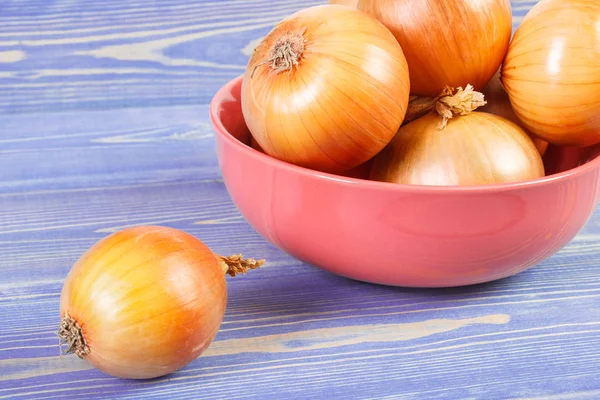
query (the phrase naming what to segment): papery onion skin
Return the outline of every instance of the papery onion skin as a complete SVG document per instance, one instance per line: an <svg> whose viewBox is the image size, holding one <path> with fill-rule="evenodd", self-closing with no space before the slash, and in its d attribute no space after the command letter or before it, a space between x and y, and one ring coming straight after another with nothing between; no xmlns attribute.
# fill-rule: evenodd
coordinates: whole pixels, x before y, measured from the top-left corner
<svg viewBox="0 0 600 400"><path fill-rule="evenodd" d="M244 118L251 133L266 154L287 162L316 170L335 173L352 169L372 158L390 141L401 124L407 109L410 86L408 67L401 48L390 32L378 21L352 8L338 5L322 5L303 9L279 23L256 48L249 62L243 79L241 98ZM271 57L274 48L282 48L278 42L295 41L291 47L299 47L298 37L304 45L297 65L278 73L270 63L262 64Z"/></svg>
<svg viewBox="0 0 600 400"><path fill-rule="evenodd" d="M358 3L359 0L329 0L328 4L334 4L347 6L355 8L357 7Z"/></svg>
<svg viewBox="0 0 600 400"><path fill-rule="evenodd" d="M147 379L165 375L180 369L199 356L212 342L222 322L227 300L225 273L218 259L204 243L190 235L174 228L144 226L125 229L102 239L88 250L70 270L63 287L60 304L61 318L69 317L79 325L89 353L79 355L96 368L109 375L132 379Z"/></svg>
<svg viewBox="0 0 600 400"><path fill-rule="evenodd" d="M526 133L530 136L539 152L543 157L548 147L549 143L541 139L530 133L524 125L518 118L515 113L510 102L508 95L504 89L500 80L500 72L498 71L482 91L488 104L478 109L479 111L494 114L507 119L515 123L525 130Z"/></svg>
<svg viewBox="0 0 600 400"><path fill-rule="evenodd" d="M472 113L449 120L445 129L439 129L440 117L432 112L402 127L389 145L375 158L370 177L372 180L402 184L436 186L460 186L511 183L544 177L544 168L542 159L529 136L518 126L512 122L496 115L480 112Z"/></svg>
<svg viewBox="0 0 600 400"><path fill-rule="evenodd" d="M532 7L516 31L502 68L502 81L516 114L529 131L549 143L562 146L589 146L600 142L600 2L596 0L543 0Z"/></svg>
<svg viewBox="0 0 600 400"><path fill-rule="evenodd" d="M411 77L411 94L425 96L437 96L446 86L455 87L464 87L469 83L477 90L481 90L499 68L506 53L509 43L512 30L512 16L510 0L481 0L475 1L449 0L359 0L358 8L379 20L390 29L401 45L408 63Z"/></svg>

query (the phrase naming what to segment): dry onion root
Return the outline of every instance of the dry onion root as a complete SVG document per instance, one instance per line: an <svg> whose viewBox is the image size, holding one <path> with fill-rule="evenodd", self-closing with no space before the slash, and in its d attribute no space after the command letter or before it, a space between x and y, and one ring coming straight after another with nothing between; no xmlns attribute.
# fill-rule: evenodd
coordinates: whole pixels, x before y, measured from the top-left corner
<svg viewBox="0 0 600 400"><path fill-rule="evenodd" d="M121 378L146 379L167 375L183 367L199 356L212 342L222 322L227 302L225 275L235 276L262 266L265 260L244 259L239 255L224 257L215 254L197 238L176 229L163 227L140 226L123 230L101 240L88 250L74 265L67 276L61 295L61 321L58 335L67 353L73 353L104 373Z"/></svg>
<svg viewBox="0 0 600 400"><path fill-rule="evenodd" d="M408 103L410 84L408 69L402 49L389 30L376 20L353 8L336 5L321 5L303 9L280 22L258 45L250 59L243 79L241 97L244 119L253 137L266 154L289 163L317 170L336 173L350 170L366 162L387 145L403 121Z"/></svg>
<svg viewBox="0 0 600 400"><path fill-rule="evenodd" d="M401 127L395 137L387 147L374 158L370 179L401 184L447 186L494 184L514 182L544 177L544 168L542 159L532 140L522 128L507 119L488 113L474 111L479 107L485 105L484 94L474 91L471 86L454 91L447 89L437 97L432 111Z"/></svg>

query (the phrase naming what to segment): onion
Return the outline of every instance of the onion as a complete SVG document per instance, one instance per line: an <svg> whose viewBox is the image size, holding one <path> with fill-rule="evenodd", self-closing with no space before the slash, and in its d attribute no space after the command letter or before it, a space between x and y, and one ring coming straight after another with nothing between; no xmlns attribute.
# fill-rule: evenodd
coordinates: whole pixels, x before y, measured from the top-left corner
<svg viewBox="0 0 600 400"><path fill-rule="evenodd" d="M478 111L486 112L500 116L509 120L515 123L525 130L525 131L532 139L536 147L542 156L544 155L548 147L548 142L538 138L535 135L531 134L521 121L517 117L513 109L508 96L502 85L500 78L500 71L498 71L482 91L486 99L487 104L481 107Z"/></svg>
<svg viewBox="0 0 600 400"><path fill-rule="evenodd" d="M386 146L402 123L407 107L410 88L408 68L401 48L390 32L379 22L358 10L338 5L321 5L304 9L283 20L260 43L250 59L243 79L241 96L244 119L252 135L267 154L284 161L308 168L329 172L345 171L364 163Z"/></svg>
<svg viewBox="0 0 600 400"><path fill-rule="evenodd" d="M213 254L209 248L195 237L175 229L163 227L141 226L123 230L104 238L87 251L70 270L63 287L60 304L62 322L58 334L62 342L68 345L67 352L75 354L106 374L122 378L143 379L158 377L176 371L196 358L210 345L222 322L227 300L225 274L234 275L262 265L263 260L242 260L241 256L223 257Z"/></svg>
<svg viewBox="0 0 600 400"><path fill-rule="evenodd" d="M502 81L516 114L529 131L546 141L559 146L589 146L600 142L600 2L596 0L542 0L531 9L515 33L502 68Z"/></svg>
<svg viewBox="0 0 600 400"><path fill-rule="evenodd" d="M334 4L343 5L355 8L357 7L358 3L359 0L329 0L328 4Z"/></svg>
<svg viewBox="0 0 600 400"><path fill-rule="evenodd" d="M477 90L481 90L499 68L506 53L509 43L512 30L512 17L510 0L480 0L474 1L452 0L360 0L357 8L378 19L391 30L401 45L407 60L410 72L411 94L425 96L435 96L447 86L454 87L464 87L469 83Z"/></svg>
<svg viewBox="0 0 600 400"><path fill-rule="evenodd" d="M456 94L441 96L436 105L436 112L427 114L403 126L388 146L374 159L370 179L401 184L451 186L494 184L513 182L544 177L544 168L541 156L526 132L513 122L499 116L474 110L485 103L481 94L472 91L472 87L468 86L465 90L459 88Z"/></svg>

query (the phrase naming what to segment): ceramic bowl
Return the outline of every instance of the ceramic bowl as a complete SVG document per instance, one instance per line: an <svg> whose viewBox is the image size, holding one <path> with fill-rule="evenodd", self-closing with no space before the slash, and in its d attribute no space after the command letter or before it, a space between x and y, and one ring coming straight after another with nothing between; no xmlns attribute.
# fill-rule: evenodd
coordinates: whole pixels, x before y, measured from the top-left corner
<svg viewBox="0 0 600 400"><path fill-rule="evenodd" d="M600 195L600 147L580 149L550 147L545 156L547 177L538 180L498 185L462 187L434 187L391 184L319 172L280 161L250 147L250 134L242 115L240 98L241 76L219 89L211 104L210 113L215 132L217 155L226 187L235 205L253 228L275 246L302 261L341 276L378 284L412 287L448 287L475 284L511 276L538 264L570 242L587 222L598 203Z"/></svg>

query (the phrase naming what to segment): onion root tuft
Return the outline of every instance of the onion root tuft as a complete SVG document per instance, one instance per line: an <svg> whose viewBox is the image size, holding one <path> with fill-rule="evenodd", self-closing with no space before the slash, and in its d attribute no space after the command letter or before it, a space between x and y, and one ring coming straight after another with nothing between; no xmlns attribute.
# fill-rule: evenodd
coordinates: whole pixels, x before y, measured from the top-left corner
<svg viewBox="0 0 600 400"><path fill-rule="evenodd" d="M298 66L303 54L305 50L305 44L306 40L304 36L304 32L299 33L288 33L282 36L277 40L270 53L270 58L259 63L255 66L250 77L252 78L257 68L270 63L271 69L276 73L284 72L287 71L290 75L294 66Z"/></svg>
<svg viewBox="0 0 600 400"><path fill-rule="evenodd" d="M58 333L57 334L60 340L59 345L62 353L62 348L63 344L67 344L66 354L73 353L83 359L90 351L87 345L80 326L74 319L67 315L61 322Z"/></svg>

